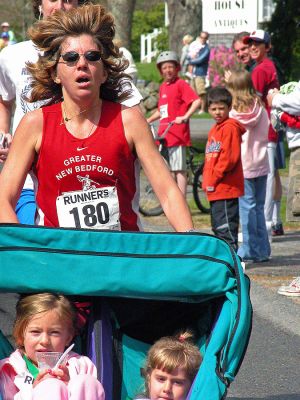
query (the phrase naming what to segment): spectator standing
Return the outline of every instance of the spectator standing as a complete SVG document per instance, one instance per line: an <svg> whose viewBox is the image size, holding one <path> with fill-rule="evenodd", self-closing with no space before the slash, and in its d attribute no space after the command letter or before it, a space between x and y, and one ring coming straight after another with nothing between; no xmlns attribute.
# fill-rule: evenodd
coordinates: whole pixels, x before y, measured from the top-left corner
<svg viewBox="0 0 300 400"><path fill-rule="evenodd" d="M247 130L237 121L229 117L229 113L232 103L232 97L230 93L227 89L220 87L216 87L209 90L208 95L208 110L210 114L216 122L209 132L205 153L205 161L203 175L203 188L206 193L211 206L211 221L212 229L215 235L226 240L237 252L238 246L239 210L238 198L244 194L244 181L241 157L241 146L242 134Z"/></svg>
<svg viewBox="0 0 300 400"><path fill-rule="evenodd" d="M269 171L269 166L267 150L269 121L267 113L259 97L256 95L249 72L244 70L231 73L227 86L233 97L232 109L229 116L239 121L247 130L242 137L242 142L241 149L245 189L245 195L239 198L239 208L243 237L243 241L242 245L238 250L238 255L246 262L261 262L268 261L271 251L267 233L264 212L267 176Z"/></svg>
<svg viewBox="0 0 300 400"><path fill-rule="evenodd" d="M251 58L249 45L244 43L242 39L246 36L249 36L249 32L244 31L235 35L232 42L232 48L234 51L236 55L238 60L244 65L246 70L250 73L252 71L255 65L255 61Z"/></svg>
<svg viewBox="0 0 300 400"><path fill-rule="evenodd" d="M160 87L159 93L158 108L147 120L149 124L160 118L158 134L162 135L169 123L174 121L174 125L169 130L165 139L168 150L170 168L174 176L178 186L183 194L186 195L187 182L186 147L191 145L189 121L188 120L200 105L200 100L188 83L179 78L180 64L178 55L172 51L165 51L160 54L157 59L157 66L164 81Z"/></svg>
<svg viewBox="0 0 300 400"><path fill-rule="evenodd" d="M255 90L264 103L269 116L270 116L270 108L267 101L267 94L270 89L279 88L279 84L276 69L274 63L268 58L268 54L271 45L269 32L261 30L256 30L249 35L243 38L243 43L249 45L251 58L254 60L256 64L252 72L252 79ZM270 171L268 175L267 184L265 206L265 217L270 242L272 237L272 232L274 207L275 205L275 209L278 234L283 234L282 222L280 215L281 194L282 194L281 184L278 170L279 164L276 165L276 149L278 141L278 136L274 129L269 124L268 133L268 154L270 167ZM277 197L275 191L275 187L277 192ZM275 196L276 201L273 200Z"/></svg>
<svg viewBox="0 0 300 400"><path fill-rule="evenodd" d="M197 54L194 58L189 57L189 63L194 67L193 74L194 76L192 80L192 86L195 90L200 98L201 102L201 107L199 113L200 114L205 112L206 102L205 97L206 99L206 79L208 68L209 63L210 49L208 43L207 43L209 36L208 32L201 31L198 41L202 44Z"/></svg>
<svg viewBox="0 0 300 400"><path fill-rule="evenodd" d="M3 22L1 25L2 32L7 32L9 36L9 40L10 44L14 44L16 42L15 35L13 31L8 28L10 28L10 24L7 22Z"/></svg>
<svg viewBox="0 0 300 400"><path fill-rule="evenodd" d="M190 59L195 59L198 53L203 46L203 44L199 36L196 39L190 43L187 56L189 60ZM187 71L185 75L189 80L193 79L194 75L194 66L188 63L187 67Z"/></svg>
<svg viewBox="0 0 300 400"><path fill-rule="evenodd" d="M188 34L184 36L182 40L183 47L182 48L180 60L181 70L181 75L184 77L188 69L188 58L190 45L193 39L194 38L190 35ZM193 67L192 66L190 73L192 73L192 71Z"/></svg>
<svg viewBox="0 0 300 400"><path fill-rule="evenodd" d="M284 94L275 89L269 92L267 99L270 106L280 112L281 116L286 122L286 129L288 144L290 150L289 173L289 179L286 212L286 217L288 221L300 221L300 80L292 91ZM279 294L291 297L300 297L300 276L298 276L288 285L281 286L278 290ZM292 126L287 123L290 121L292 122ZM293 116L296 118L291 118Z"/></svg>

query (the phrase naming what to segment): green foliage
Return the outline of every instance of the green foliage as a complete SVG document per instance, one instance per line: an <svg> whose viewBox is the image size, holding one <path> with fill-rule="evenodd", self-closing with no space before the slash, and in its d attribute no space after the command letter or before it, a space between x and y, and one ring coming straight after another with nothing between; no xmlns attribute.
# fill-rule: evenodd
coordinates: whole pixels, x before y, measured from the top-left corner
<svg viewBox="0 0 300 400"><path fill-rule="evenodd" d="M168 38L168 31L166 27L165 27L161 29L163 30L162 31L158 36L156 40L157 49L158 53L169 49Z"/></svg>
<svg viewBox="0 0 300 400"><path fill-rule="evenodd" d="M141 10L136 10L133 15L132 34L131 51L135 60L140 60L140 35L145 34L152 32L154 28L162 28L164 25L164 3L153 6L153 7L146 12ZM162 50L166 48L162 44L168 43L167 36L167 31L163 30L162 34L159 35L157 42L158 50Z"/></svg>
<svg viewBox="0 0 300 400"><path fill-rule="evenodd" d="M136 64L138 71L138 78L144 80L148 82L152 81L154 82L161 83L162 80L159 72L154 61L151 63L136 63Z"/></svg>
<svg viewBox="0 0 300 400"><path fill-rule="evenodd" d="M275 0L276 7L271 20L266 26L266 29L272 34L272 55L278 67L279 66L283 74L283 83L293 80L300 80L300 28L296 26L300 21L300 4L299 0Z"/></svg>

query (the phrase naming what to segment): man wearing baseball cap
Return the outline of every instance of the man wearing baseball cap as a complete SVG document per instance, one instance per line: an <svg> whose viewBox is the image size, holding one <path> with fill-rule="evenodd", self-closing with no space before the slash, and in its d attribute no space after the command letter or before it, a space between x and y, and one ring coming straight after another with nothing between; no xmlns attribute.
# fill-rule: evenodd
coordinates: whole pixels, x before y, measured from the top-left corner
<svg viewBox="0 0 300 400"><path fill-rule="evenodd" d="M267 95L270 89L279 89L279 83L276 68L272 60L268 58L268 53L271 48L271 39L269 33L263 30L258 29L243 38L243 43L249 44L251 58L256 62L256 65L252 72L252 79L254 87L257 93L263 101L270 117L270 107L267 101ZM278 135L270 124L268 134L268 152L270 167L270 171L268 175L265 205L265 215L267 228L270 239L271 237L271 231L274 230L272 225L277 225L281 227L279 234L283 234L282 222L280 216L280 206L282 190L278 171L279 165L276 165L276 149L278 141ZM273 222L273 214L274 206L275 204L277 218L275 222ZM274 192L276 197L276 201L274 201ZM275 191L275 181L277 186Z"/></svg>

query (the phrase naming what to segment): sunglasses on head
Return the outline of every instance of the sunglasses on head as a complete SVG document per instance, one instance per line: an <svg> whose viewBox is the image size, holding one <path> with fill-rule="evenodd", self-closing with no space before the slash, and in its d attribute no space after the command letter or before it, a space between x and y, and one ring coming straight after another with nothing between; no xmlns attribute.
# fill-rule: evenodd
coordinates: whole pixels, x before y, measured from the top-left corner
<svg viewBox="0 0 300 400"><path fill-rule="evenodd" d="M82 56L83 56L87 62L95 62L100 60L101 59L101 55L100 51L94 50L90 50L82 54L77 53L79 52L74 51L70 51L63 54L61 54L62 59L67 63L74 63L78 61L81 55Z"/></svg>

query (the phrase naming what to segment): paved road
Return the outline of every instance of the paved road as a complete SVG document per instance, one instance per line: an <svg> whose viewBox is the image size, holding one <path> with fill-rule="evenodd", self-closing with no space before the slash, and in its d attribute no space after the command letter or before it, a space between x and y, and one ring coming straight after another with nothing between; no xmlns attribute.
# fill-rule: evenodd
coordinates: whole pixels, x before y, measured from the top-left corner
<svg viewBox="0 0 300 400"><path fill-rule="evenodd" d="M214 119L192 119L194 118L190 119L191 138L206 141L207 139L208 133L211 127L214 123Z"/></svg>
<svg viewBox="0 0 300 400"><path fill-rule="evenodd" d="M253 328L248 350L240 370L228 393L228 398L238 400L266 399L273 400L295 400L300 398L299 350L300 346L300 305L294 303L289 299L280 296L268 290L253 282L251 290L251 298L254 311Z"/></svg>
<svg viewBox="0 0 300 400"><path fill-rule="evenodd" d="M194 139L206 141L207 139L208 133L211 127L214 123L214 119L209 119L191 118L190 121L191 138ZM159 125L157 121L153 123L155 127L156 126Z"/></svg>

